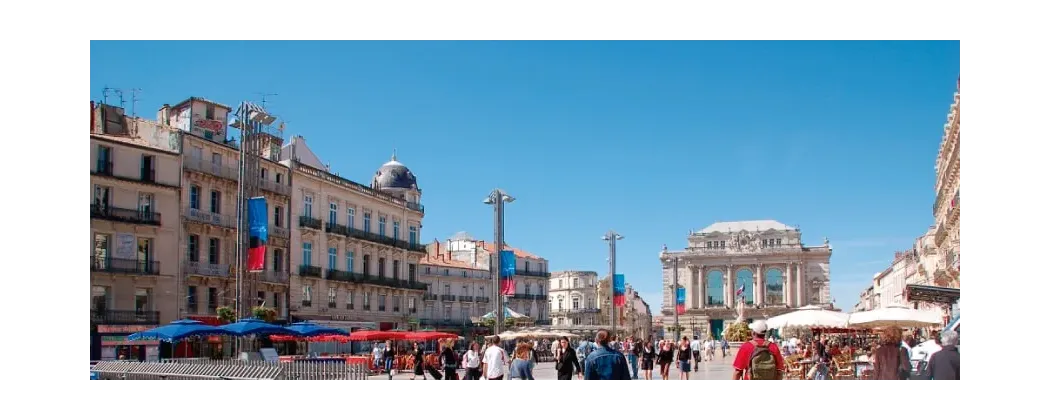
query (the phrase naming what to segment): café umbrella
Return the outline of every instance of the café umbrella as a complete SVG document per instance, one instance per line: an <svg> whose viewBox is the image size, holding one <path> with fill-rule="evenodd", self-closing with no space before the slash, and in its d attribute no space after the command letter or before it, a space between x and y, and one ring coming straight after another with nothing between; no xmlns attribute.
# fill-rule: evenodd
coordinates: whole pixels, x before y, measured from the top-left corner
<svg viewBox="0 0 1050 420"><path fill-rule="evenodd" d="M225 331L229 334L237 336L260 335L269 335L274 334L299 336L300 334L290 329L265 322L257 318L244 318L234 323L224 325L218 328Z"/></svg>
<svg viewBox="0 0 1050 420"><path fill-rule="evenodd" d="M286 328L294 332L301 337L308 337L334 335L350 335L347 331L341 329L324 326L309 322L298 322L290 325Z"/></svg>
<svg viewBox="0 0 1050 420"><path fill-rule="evenodd" d="M225 335L231 335L230 332L222 329L204 324L200 321L188 319L182 319L163 326L129 335L127 339L132 341L141 340L156 340L168 342L175 342L189 337L200 336Z"/></svg>

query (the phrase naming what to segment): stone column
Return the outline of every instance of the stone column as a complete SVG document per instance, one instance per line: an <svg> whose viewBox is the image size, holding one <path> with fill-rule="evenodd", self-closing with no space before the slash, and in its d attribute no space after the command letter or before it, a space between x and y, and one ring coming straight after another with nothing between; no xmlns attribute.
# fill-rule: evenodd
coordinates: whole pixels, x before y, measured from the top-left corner
<svg viewBox="0 0 1050 420"><path fill-rule="evenodd" d="M765 283L762 277L762 266L760 263L755 269L755 303L760 305L765 302Z"/></svg>
<svg viewBox="0 0 1050 420"><path fill-rule="evenodd" d="M798 303L799 307L807 305L807 301L805 297L805 280L802 268L803 264L801 262L796 264L796 285L797 291L796 291Z"/></svg>
<svg viewBox="0 0 1050 420"><path fill-rule="evenodd" d="M788 307L794 307L794 284L793 263L786 263L783 274L784 285L783 288L784 300Z"/></svg>
<svg viewBox="0 0 1050 420"><path fill-rule="evenodd" d="M691 309L700 309L702 286L699 277L699 272L698 274L699 267L695 265L689 265L690 274L691 300L690 305Z"/></svg>
<svg viewBox="0 0 1050 420"><path fill-rule="evenodd" d="M735 307L735 301L733 292L734 290L734 285L733 278L734 278L732 265L726 265L726 275L724 279L725 284L724 291L724 297L727 306L731 309Z"/></svg>
<svg viewBox="0 0 1050 420"><path fill-rule="evenodd" d="M707 287L705 275L705 267L706 266L702 265L697 269L700 283L700 303L698 308L702 309L706 307L706 289Z"/></svg>

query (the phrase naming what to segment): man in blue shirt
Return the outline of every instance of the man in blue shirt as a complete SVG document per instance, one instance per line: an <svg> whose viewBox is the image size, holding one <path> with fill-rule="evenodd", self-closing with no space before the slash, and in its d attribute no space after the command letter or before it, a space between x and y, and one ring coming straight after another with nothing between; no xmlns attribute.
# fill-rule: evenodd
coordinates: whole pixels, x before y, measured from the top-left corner
<svg viewBox="0 0 1050 420"><path fill-rule="evenodd" d="M602 329L597 332L595 339L598 348L592 352L586 358L584 366L584 380L631 380L631 376L627 361L623 354L610 347L611 335L608 330Z"/></svg>

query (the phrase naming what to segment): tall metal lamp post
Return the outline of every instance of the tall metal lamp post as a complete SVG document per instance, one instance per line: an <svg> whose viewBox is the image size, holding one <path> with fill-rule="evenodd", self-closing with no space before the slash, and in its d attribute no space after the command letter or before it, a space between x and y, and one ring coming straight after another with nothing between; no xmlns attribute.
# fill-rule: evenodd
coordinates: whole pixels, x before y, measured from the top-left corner
<svg viewBox="0 0 1050 420"><path fill-rule="evenodd" d="M610 319L612 326L611 332L613 336L616 336L617 323L616 316L615 301L614 297L615 293L615 288L616 258L616 242L625 238L623 236L610 229L606 234L602 236L602 240L609 241L609 269L610 275L609 279L610 315Z"/></svg>
<svg viewBox="0 0 1050 420"><path fill-rule="evenodd" d="M495 188L483 201L484 204L492 205L494 209L494 239L495 251L491 265L492 269L493 283L492 287L493 295L493 301L496 307L494 310L496 321L494 328L494 334L497 335L502 332L504 321L504 310L505 304L503 296L500 289L500 280L502 269L502 263L500 255L504 247L504 203L509 203L514 201L515 199L499 188Z"/></svg>

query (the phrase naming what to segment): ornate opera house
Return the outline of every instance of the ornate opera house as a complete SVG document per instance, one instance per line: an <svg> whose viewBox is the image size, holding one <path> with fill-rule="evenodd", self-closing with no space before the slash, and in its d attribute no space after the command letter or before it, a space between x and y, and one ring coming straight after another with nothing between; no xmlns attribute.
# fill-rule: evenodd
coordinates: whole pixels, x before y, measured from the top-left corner
<svg viewBox="0 0 1050 420"><path fill-rule="evenodd" d="M746 320L765 319L808 305L831 306L830 287L830 267L831 247L826 238L821 246L803 246L800 229L773 220L718 222L688 236L686 250L670 251L665 246L660 255L662 265L664 290L662 310L663 326L673 329L675 308L674 275L676 266L678 286L685 289L685 312L679 316L678 322L684 335L721 336L722 331L738 317L741 309Z"/></svg>

